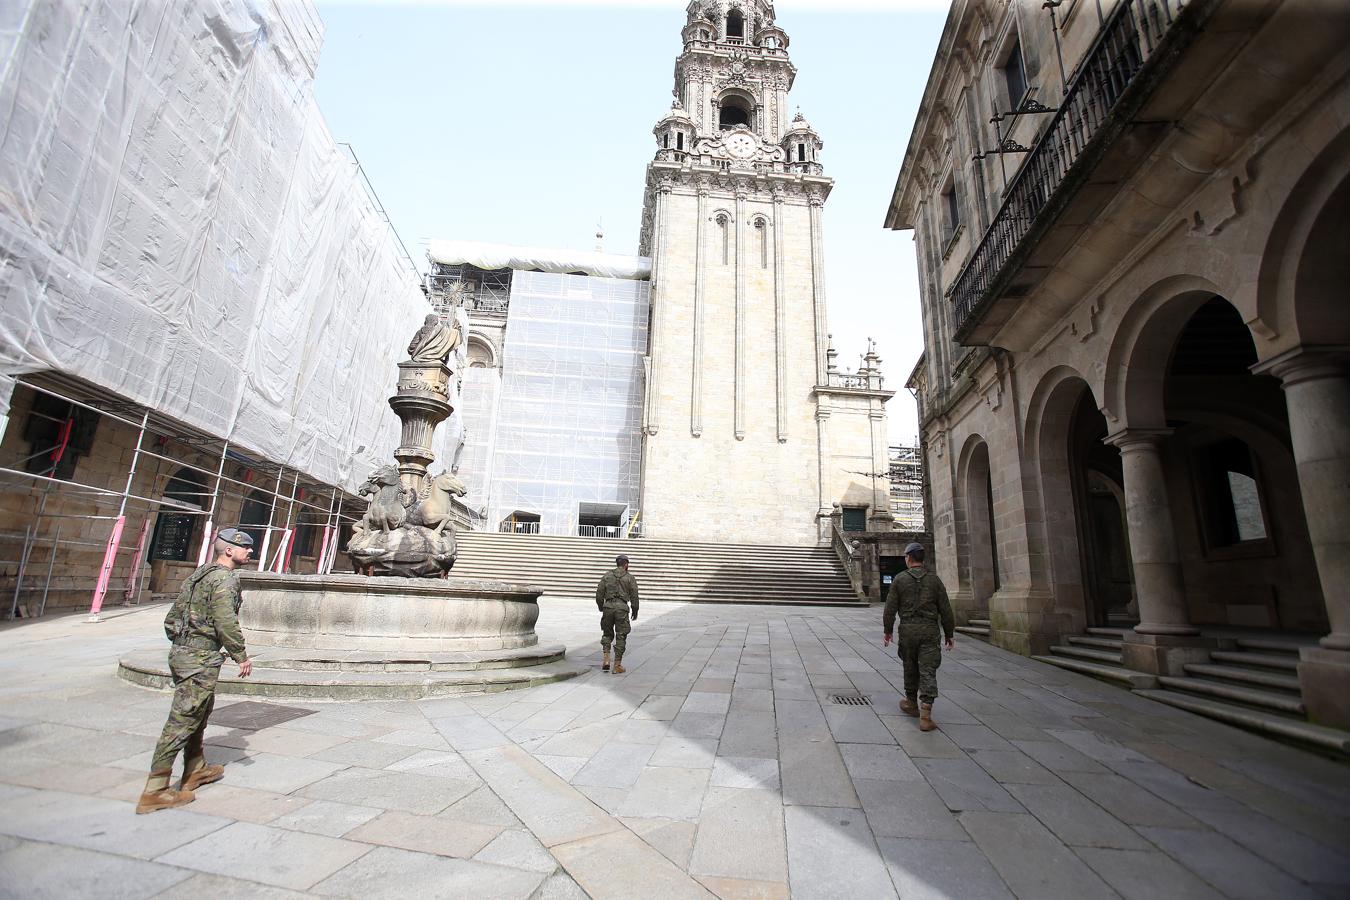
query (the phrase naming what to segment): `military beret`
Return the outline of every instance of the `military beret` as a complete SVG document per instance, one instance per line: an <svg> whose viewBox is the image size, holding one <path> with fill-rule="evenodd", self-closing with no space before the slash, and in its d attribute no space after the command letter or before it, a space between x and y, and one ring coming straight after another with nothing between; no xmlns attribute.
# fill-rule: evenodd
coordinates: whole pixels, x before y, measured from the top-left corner
<svg viewBox="0 0 1350 900"><path fill-rule="evenodd" d="M923 545L917 542L911 542L904 548L904 554L907 556L911 555L914 551L918 551L922 552L924 549Z"/></svg>
<svg viewBox="0 0 1350 900"><path fill-rule="evenodd" d="M218 539L237 546L249 548L253 547L254 541L250 534L237 528L224 528L217 535Z"/></svg>
<svg viewBox="0 0 1350 900"><path fill-rule="evenodd" d="M628 556L623 554L621 554L616 557L615 561L616 565L621 565L628 564L630 560Z"/></svg>

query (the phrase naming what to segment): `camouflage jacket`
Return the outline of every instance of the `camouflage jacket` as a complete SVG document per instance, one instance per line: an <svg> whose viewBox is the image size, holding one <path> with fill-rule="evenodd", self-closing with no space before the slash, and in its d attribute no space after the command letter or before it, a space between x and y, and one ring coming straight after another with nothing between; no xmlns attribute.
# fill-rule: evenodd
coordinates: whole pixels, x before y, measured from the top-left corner
<svg viewBox="0 0 1350 900"><path fill-rule="evenodd" d="M215 562L199 568L185 580L179 594L164 621L166 635L173 643L200 649L223 649L236 663L248 659L238 616L242 600L237 578L233 571Z"/></svg>
<svg viewBox="0 0 1350 900"><path fill-rule="evenodd" d="M945 637L952 638L954 631L954 618L945 587L939 577L920 566L908 569L894 576L887 597L883 618L885 634L892 633L897 615L901 624L941 624Z"/></svg>
<svg viewBox="0 0 1350 900"><path fill-rule="evenodd" d="M629 605L633 615L638 615L639 601L637 582L633 575L617 566L602 577L597 587L595 600L598 608L603 609L607 600L623 601Z"/></svg>

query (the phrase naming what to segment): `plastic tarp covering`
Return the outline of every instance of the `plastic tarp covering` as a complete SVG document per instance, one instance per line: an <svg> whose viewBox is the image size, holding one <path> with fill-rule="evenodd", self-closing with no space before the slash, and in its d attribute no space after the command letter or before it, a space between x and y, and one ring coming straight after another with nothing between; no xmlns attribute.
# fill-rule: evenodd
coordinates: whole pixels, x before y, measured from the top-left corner
<svg viewBox="0 0 1350 900"><path fill-rule="evenodd" d="M467 264L488 270L505 268L559 274L583 273L592 276L622 279L649 279L651 275L651 258L597 252L466 241L432 240L428 246L428 256L432 262L447 265Z"/></svg>
<svg viewBox="0 0 1350 900"><path fill-rule="evenodd" d="M242 451L297 468L322 482L353 489L377 463L391 462L400 427L388 404L408 341L430 310L389 226L363 186L355 162L330 136L311 91L323 27L308 3L216 0L12 0L0 4L0 314L0 415L6 411L15 379L28 372L57 369L223 439ZM457 427L441 428L437 455L447 460Z"/></svg>
<svg viewBox="0 0 1350 900"><path fill-rule="evenodd" d="M517 510L540 515L540 533L576 534L579 506L584 503L635 510L639 499L642 447L643 358L647 344L649 285L646 281L518 272L513 277L509 316L505 333L500 393L488 446L487 529L493 529ZM470 446L475 442L473 419L469 420Z"/></svg>

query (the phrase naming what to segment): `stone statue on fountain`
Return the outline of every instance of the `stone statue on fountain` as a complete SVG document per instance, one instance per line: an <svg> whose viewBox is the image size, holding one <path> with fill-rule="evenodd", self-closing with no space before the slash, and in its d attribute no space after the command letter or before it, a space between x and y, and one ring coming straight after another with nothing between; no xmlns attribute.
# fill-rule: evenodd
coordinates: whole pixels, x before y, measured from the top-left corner
<svg viewBox="0 0 1350 900"><path fill-rule="evenodd" d="M466 494L465 484L448 471L428 480L427 469L434 460L431 445L436 426L451 414L449 358L462 339L457 328L442 323L438 315L429 314L408 347L409 359L397 364L400 372L396 395L388 400L402 424L400 445L393 453L399 464L383 466L372 473L358 493L368 498L368 507L346 548L356 572L363 574L410 577L447 577L455 561L456 545L453 523L453 498Z"/></svg>

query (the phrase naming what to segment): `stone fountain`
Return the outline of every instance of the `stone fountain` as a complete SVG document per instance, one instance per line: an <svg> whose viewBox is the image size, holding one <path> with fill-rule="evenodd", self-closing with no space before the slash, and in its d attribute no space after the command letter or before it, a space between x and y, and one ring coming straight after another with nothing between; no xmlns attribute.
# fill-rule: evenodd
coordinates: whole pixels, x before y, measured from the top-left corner
<svg viewBox="0 0 1350 900"><path fill-rule="evenodd" d="M242 570L238 573L244 600L240 618L254 666L250 679L222 670L218 690L223 693L316 699L413 699L472 691L497 691L571 678L587 670L566 660L563 644L541 645L535 632L541 589L529 585L449 577L457 554L451 501L466 492L463 484L449 472L428 479L435 427L451 415L449 358L460 342L459 331L430 314L408 347L409 359L399 363L397 392L388 402L402 423L400 442L393 455L398 463L377 468L358 491L369 503L346 548L356 575L291 575ZM135 683L164 688L173 685L162 647L123 658L118 673Z"/></svg>

